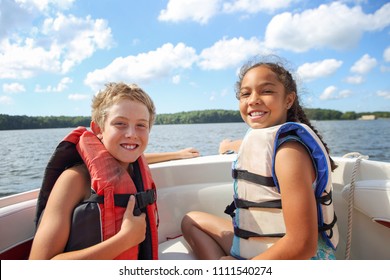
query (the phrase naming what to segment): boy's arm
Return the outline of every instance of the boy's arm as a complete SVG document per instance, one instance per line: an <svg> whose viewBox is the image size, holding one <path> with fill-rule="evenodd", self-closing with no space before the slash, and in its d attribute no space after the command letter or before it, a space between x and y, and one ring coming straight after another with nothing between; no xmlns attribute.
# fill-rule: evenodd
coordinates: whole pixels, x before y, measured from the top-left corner
<svg viewBox="0 0 390 280"><path fill-rule="evenodd" d="M186 148L184 149L172 152L152 153L147 153L146 152L145 157L148 163L149 164L166 161L173 160L191 158L198 157L200 154L196 149L192 148Z"/></svg>
<svg viewBox="0 0 390 280"><path fill-rule="evenodd" d="M104 260L113 259L126 250L138 244L144 240L146 229L146 217L144 213L139 216L133 216L134 201L134 196L131 196L127 207L123 217L121 229L117 234L110 238L93 246L80 250L63 253L69 238L73 209L90 194L90 181L85 179L85 174L77 167L73 167L64 171L57 180L51 193L41 221L36 233L29 258L32 259L68 259L72 260L85 259L100 259Z"/></svg>
<svg viewBox="0 0 390 280"><path fill-rule="evenodd" d="M123 217L121 228L119 232L110 238L93 246L81 250L63 253L56 256L52 259L88 260L112 260L126 250L139 244L145 239L146 229L146 217L145 212L138 216L134 216L133 213L135 202L134 196L130 196L129 202Z"/></svg>
<svg viewBox="0 0 390 280"><path fill-rule="evenodd" d="M71 222L71 217L73 210L78 203L83 200L86 194L86 186L89 182L85 177L80 167L73 167L64 171L57 180L52 190L33 241L32 247L30 255L30 259L50 259L63 252L69 237Z"/></svg>

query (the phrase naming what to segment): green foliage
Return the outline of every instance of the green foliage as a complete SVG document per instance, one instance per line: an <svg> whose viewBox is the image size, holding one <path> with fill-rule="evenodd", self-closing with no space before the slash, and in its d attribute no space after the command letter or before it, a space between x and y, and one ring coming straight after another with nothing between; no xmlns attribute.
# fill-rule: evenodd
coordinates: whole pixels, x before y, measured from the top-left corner
<svg viewBox="0 0 390 280"><path fill-rule="evenodd" d="M79 117L57 116L33 117L22 115L24 116L11 116L3 114L0 114L0 130L26 129L54 128L74 127L81 126L90 126L90 117Z"/></svg>
<svg viewBox="0 0 390 280"><path fill-rule="evenodd" d="M345 112L341 117L341 119L346 120L354 120L358 118L356 113L355 112L351 112L352 111L348 112Z"/></svg>
<svg viewBox="0 0 390 280"><path fill-rule="evenodd" d="M184 124L207 123L216 123L237 122L241 122L243 121L240 115L239 111L231 110L204 110L200 111L196 111L182 112L170 114L160 114L156 116L155 124Z"/></svg>
<svg viewBox="0 0 390 280"><path fill-rule="evenodd" d="M306 108L304 109L306 116L307 114L308 119L313 120L339 120L343 114L342 112L334 110L324 109L316 109Z"/></svg>
<svg viewBox="0 0 390 280"><path fill-rule="evenodd" d="M91 118L80 116L75 117L59 116L49 116L31 117L23 115L24 116L13 116L2 114L0 114L0 130L25 129L50 128L58 128L84 126L89 127ZM156 116L155 124L185 124L208 123L219 123L242 122L242 119L238 110L201 110L197 111L182 112L170 114L160 114ZM390 118L390 112L372 112L356 113L351 111L343 113L339 111L333 110L312 108L303 109L310 120L354 120L359 118L363 115L374 115L378 118Z"/></svg>

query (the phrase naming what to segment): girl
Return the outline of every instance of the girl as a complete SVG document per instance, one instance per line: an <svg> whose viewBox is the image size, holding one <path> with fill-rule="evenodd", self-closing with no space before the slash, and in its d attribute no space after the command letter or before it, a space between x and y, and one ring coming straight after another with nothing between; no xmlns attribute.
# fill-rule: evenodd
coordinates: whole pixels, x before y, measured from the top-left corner
<svg viewBox="0 0 390 280"><path fill-rule="evenodd" d="M296 83L289 71L276 62L257 62L244 65L240 73L239 80L236 85L236 96L239 101L239 107L242 118L250 127L242 143L233 169L234 187L234 203L235 213L228 207L226 212L233 216L233 226L231 221L202 212L190 212L183 218L182 225L183 235L192 248L196 256L201 259L333 259L338 236L336 220L331 202L331 188L330 171L336 167L329 156L327 147L310 123L298 101Z"/></svg>

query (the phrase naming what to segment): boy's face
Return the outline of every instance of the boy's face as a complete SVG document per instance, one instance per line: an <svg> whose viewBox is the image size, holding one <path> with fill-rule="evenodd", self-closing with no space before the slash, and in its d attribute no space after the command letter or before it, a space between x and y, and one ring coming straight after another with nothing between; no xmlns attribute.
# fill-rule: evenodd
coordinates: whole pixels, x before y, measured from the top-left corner
<svg viewBox="0 0 390 280"><path fill-rule="evenodd" d="M148 144L150 128L149 125L149 112L146 106L140 102L124 99L119 101L108 109L107 116L104 126L104 130L99 133L94 132L101 140L108 151L127 169L129 163L135 162L139 156L143 154Z"/></svg>

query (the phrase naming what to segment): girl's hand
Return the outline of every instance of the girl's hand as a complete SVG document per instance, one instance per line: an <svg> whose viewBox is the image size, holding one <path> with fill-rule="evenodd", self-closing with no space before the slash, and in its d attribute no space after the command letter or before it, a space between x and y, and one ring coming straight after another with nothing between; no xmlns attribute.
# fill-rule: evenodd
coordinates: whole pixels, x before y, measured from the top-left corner
<svg viewBox="0 0 390 280"><path fill-rule="evenodd" d="M237 260L237 259L231 256L224 256L219 259L221 260Z"/></svg>

